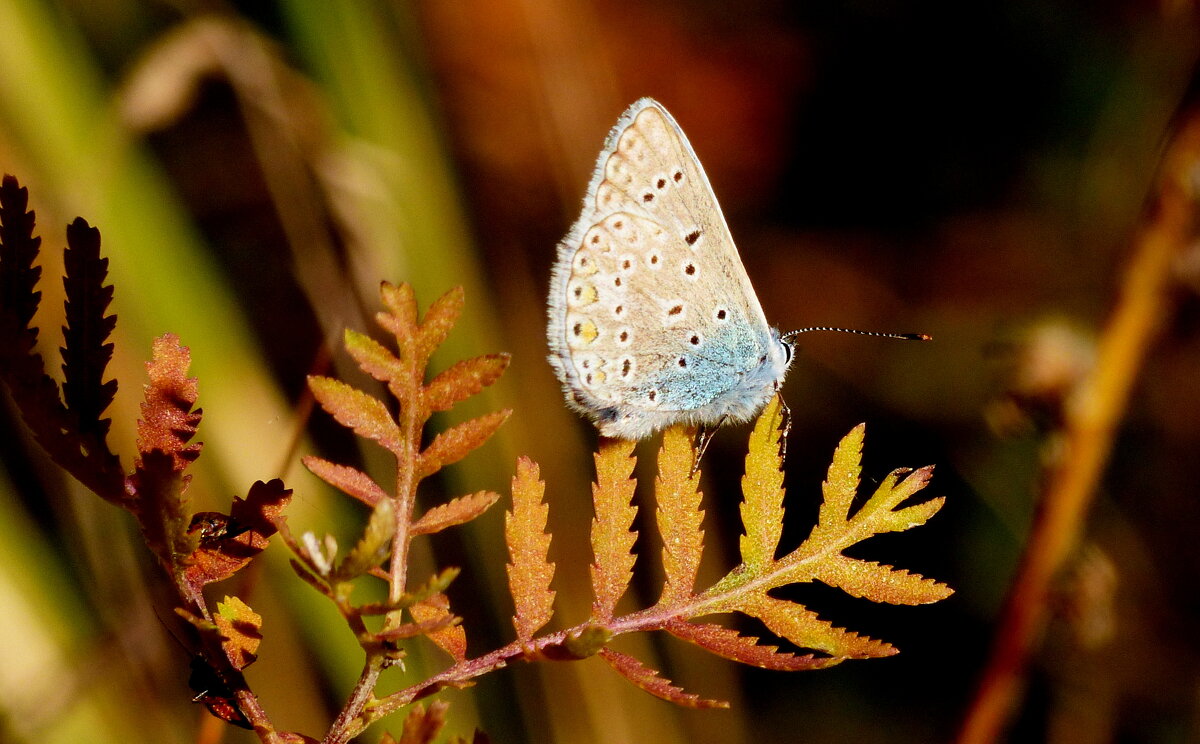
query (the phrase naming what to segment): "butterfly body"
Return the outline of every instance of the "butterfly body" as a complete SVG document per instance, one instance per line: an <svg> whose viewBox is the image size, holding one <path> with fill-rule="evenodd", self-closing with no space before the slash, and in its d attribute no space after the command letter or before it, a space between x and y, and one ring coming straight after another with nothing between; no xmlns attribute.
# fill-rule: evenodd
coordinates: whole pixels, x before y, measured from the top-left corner
<svg viewBox="0 0 1200 744"><path fill-rule="evenodd" d="M779 387L792 357L790 344L766 320L704 171L687 139L670 114L659 103L644 97L622 114L602 150L578 220L559 245L551 282L548 335L551 361L571 407L592 420L604 436L638 440L675 423L710 425L753 418Z"/></svg>

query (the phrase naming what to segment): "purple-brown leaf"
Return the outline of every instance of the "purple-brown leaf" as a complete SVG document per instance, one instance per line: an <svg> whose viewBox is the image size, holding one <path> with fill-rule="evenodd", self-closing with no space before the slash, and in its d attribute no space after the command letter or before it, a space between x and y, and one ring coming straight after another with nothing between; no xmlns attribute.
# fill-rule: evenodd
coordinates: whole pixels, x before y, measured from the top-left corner
<svg viewBox="0 0 1200 744"><path fill-rule="evenodd" d="M702 698L698 695L686 692L666 678L661 677L658 671L648 668L635 658L605 647L597 654L602 658L615 670L638 687L655 696L678 705L691 708L729 708L729 702Z"/></svg>

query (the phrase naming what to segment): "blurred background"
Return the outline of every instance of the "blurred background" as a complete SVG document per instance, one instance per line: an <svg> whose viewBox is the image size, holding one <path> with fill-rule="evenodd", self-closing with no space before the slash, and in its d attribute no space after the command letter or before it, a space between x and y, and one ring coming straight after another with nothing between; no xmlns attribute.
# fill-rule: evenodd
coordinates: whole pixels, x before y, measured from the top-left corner
<svg viewBox="0 0 1200 744"><path fill-rule="evenodd" d="M190 347L205 416L191 493L198 509L223 509L254 480L281 477L295 490L291 528L352 536L365 514L298 466L308 452L388 473L381 454L346 437L304 394L307 373L334 374L366 387L339 348L344 327L373 332L380 280L412 282L423 307L457 284L466 287L466 312L434 366L497 350L514 355L503 382L442 422L505 406L516 411L499 436L425 490L426 505L485 488L506 493L517 453L540 462L552 511L559 628L583 621L589 611L587 537L594 430L568 412L545 358L545 298L556 242L574 220L604 136L629 102L653 95L675 115L705 165L769 319L783 330L817 324L933 335L933 343L911 344L843 335L805 334L783 393L792 410L785 544L795 546L814 523L824 469L839 437L865 420L867 484L896 467L938 466L929 492L948 504L926 527L869 541L854 552L951 583L956 595L932 607L875 606L814 585L793 594L836 624L897 644L899 656L793 675L745 668L660 637L623 638L620 645L692 692L733 701L731 711L683 711L637 690L597 661L513 666L451 694L451 734L482 728L499 742L925 742L954 740L981 676L1046 473L1061 456L1063 404L1090 366L1147 214L1162 151L1192 98L1200 38L1192 5L1044 0L990 2L501 0L198 2L0 0L0 168L28 185L43 239L42 353L55 360L62 322L61 255L65 223L79 214L101 229L116 294L114 444L129 466L150 340L171 331ZM1116 444L1071 558L1052 585L1051 611L1001 741L1200 743L1200 499L1190 467L1200 449L1200 262L1181 251L1171 290L1116 434ZM17 742L256 741L250 733L212 723L187 688L188 655L167 630L155 569L129 518L55 471L7 404L0 425L0 739ZM247 676L276 725L320 737L358 676L362 654L332 607L291 574L280 543L253 579L227 587L264 615L264 643ZM501 508L425 546L414 576L446 564L465 568L449 593L475 656L511 640ZM748 427L726 427L705 458L709 581L736 563L738 483ZM659 547L646 509L632 609L657 600ZM386 681L397 690L447 661L418 644L407 670ZM641 475L651 481L654 445L643 444ZM373 742L399 719L372 728L361 740Z"/></svg>

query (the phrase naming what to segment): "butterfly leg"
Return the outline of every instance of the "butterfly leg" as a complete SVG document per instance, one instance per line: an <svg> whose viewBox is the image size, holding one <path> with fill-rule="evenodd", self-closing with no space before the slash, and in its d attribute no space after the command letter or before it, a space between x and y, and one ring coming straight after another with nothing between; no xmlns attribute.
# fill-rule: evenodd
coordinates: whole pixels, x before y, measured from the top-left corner
<svg viewBox="0 0 1200 744"><path fill-rule="evenodd" d="M693 476L697 473L701 459L716 432L722 427L726 420L726 416L722 416L712 428L705 424L701 424L697 435L696 448L696 454L690 475Z"/></svg>
<svg viewBox="0 0 1200 744"><path fill-rule="evenodd" d="M782 396L779 397L782 419L780 443L780 454L781 460L786 459L788 438L792 423L792 415L790 409L787 405Z"/></svg>

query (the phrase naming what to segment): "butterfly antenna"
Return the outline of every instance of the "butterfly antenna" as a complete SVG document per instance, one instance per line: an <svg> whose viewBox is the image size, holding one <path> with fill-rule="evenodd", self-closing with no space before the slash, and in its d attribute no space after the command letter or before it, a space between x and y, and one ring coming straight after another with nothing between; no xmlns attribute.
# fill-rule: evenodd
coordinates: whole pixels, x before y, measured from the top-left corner
<svg viewBox="0 0 1200 744"><path fill-rule="evenodd" d="M933 339L930 335L920 333L896 333L858 330L853 328L823 327L810 327L790 331L781 335L781 340L787 341L800 334L811 332L836 332L897 339L902 340L929 341Z"/></svg>

